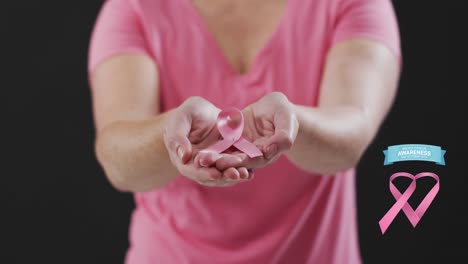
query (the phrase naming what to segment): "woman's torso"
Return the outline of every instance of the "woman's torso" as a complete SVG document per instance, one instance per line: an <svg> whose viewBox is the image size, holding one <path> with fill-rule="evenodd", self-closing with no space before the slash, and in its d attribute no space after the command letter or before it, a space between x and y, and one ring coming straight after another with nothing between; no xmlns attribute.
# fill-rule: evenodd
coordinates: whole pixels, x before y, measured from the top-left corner
<svg viewBox="0 0 468 264"><path fill-rule="evenodd" d="M315 175L300 170L283 157L270 166L257 170L255 180L229 188L211 188L202 186L181 176L162 189L135 196L137 205L132 218L130 241L131 247L127 256L127 263L359 263L355 217L354 172L349 171L334 177ZM268 0L242 4L231 13L225 11L228 5L214 7L215 1L197 1L193 5L190 0L130 0L141 19L141 25L150 50L159 67L161 104L164 110L175 108L190 96L202 96L221 108L231 106L242 108L272 91L281 91L295 104L316 106L325 58L331 42L333 1Z"/></svg>

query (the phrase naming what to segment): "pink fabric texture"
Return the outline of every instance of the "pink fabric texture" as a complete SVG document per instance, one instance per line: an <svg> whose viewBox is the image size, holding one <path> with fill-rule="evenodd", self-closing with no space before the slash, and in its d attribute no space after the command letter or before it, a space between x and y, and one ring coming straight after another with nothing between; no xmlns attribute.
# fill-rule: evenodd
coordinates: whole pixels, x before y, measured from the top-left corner
<svg viewBox="0 0 468 264"><path fill-rule="evenodd" d="M396 56L400 56L399 34L393 8L390 0L289 0L275 32L257 55L247 74L239 74L231 67L211 34L189 0L107 0L104 5L95 26L91 42L88 69L90 74L103 61L117 54L130 53L145 54L155 61L159 69L161 102L164 111L174 108L191 96L202 96L221 108L234 107L241 109L272 91L281 91L295 104L316 106L326 54L335 43L352 38L364 38L374 40L388 47ZM215 188L205 187L181 176L162 189L134 195L136 206L131 220L130 233L130 247L125 258L128 264L171 263L323 263L328 264L361 263L357 233L354 170L346 171L332 177L308 173L299 169L282 156L276 163L255 171L255 180L229 188Z"/></svg>

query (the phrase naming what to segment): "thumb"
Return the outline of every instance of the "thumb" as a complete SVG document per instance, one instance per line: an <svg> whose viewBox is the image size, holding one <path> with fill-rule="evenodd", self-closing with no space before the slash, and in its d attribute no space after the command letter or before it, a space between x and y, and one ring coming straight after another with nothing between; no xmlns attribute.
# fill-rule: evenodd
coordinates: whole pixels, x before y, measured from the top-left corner
<svg viewBox="0 0 468 264"><path fill-rule="evenodd" d="M264 151L267 158L270 158L281 152L285 151L290 149L295 140L297 134L298 128L298 122L295 113L291 111L281 111L275 115L274 120L275 131L273 136L268 139L265 143Z"/></svg>
<svg viewBox="0 0 468 264"><path fill-rule="evenodd" d="M188 162L190 160L191 156L192 149L191 148L191 144L187 137L182 135L174 135L169 137L169 144L170 148L169 151L173 153L171 154L173 155L184 164Z"/></svg>
<svg viewBox="0 0 468 264"><path fill-rule="evenodd" d="M192 155L192 148L191 143L188 138L188 135L190 131L190 124L187 124L180 119L177 123L175 118L171 118L166 127L164 131L164 142L172 161L180 161L184 164L188 162Z"/></svg>

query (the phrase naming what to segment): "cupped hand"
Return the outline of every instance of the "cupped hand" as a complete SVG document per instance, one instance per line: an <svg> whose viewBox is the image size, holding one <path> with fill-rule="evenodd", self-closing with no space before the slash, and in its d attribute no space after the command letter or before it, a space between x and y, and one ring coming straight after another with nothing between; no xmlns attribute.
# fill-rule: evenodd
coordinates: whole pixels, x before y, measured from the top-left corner
<svg viewBox="0 0 468 264"><path fill-rule="evenodd" d="M296 116L293 105L284 94L278 92L274 92L265 96L258 101L248 106L242 110L244 117L244 126L243 137L256 145L262 151L263 156L253 158L249 158L246 154L236 150L230 152L231 155L235 155L242 161L240 165L250 169L263 167L273 162L283 153L289 150L292 146L296 138L299 126L299 123ZM210 163L202 164L208 168L215 167L219 170L224 170L230 166L227 159L218 159ZM210 153L201 152L197 158L208 160Z"/></svg>
<svg viewBox="0 0 468 264"><path fill-rule="evenodd" d="M197 157L199 152L213 144L219 140L220 135L216 127L217 116L220 111L217 107L201 97L190 97L173 112L164 129L164 142L168 151L169 156L173 164L181 174L203 185L210 186L230 186L252 179L252 174L248 169L241 165L243 157L230 154L219 154L212 152L205 153L204 155ZM222 170L212 165L217 161L224 165Z"/></svg>

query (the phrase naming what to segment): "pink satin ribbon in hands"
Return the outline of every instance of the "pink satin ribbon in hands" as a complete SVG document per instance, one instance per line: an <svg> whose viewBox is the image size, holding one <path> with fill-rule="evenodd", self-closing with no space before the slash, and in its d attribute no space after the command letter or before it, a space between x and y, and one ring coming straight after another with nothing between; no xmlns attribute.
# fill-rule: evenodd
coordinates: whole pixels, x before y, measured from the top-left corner
<svg viewBox="0 0 468 264"><path fill-rule="evenodd" d="M218 116L217 123L217 127L223 139L201 151L211 151L217 153L221 153L233 146L246 154L251 158L259 157L263 155L261 151L252 143L242 137L242 133L244 129L244 119L243 115L241 111L235 108L229 108L220 112Z"/></svg>

